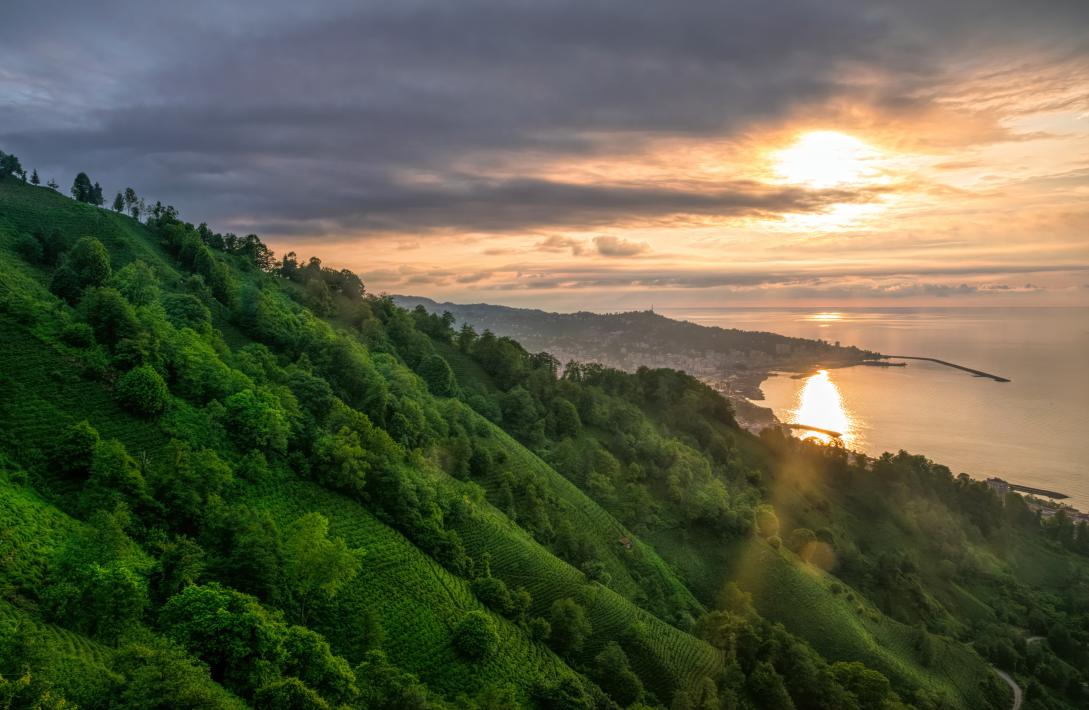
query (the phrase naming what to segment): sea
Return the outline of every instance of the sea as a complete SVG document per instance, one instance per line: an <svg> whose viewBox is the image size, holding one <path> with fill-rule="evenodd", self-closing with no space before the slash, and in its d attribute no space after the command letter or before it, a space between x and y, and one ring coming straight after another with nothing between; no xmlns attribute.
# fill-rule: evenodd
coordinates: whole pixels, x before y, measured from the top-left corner
<svg viewBox="0 0 1089 710"><path fill-rule="evenodd" d="M1089 307L1007 307L830 308L698 308L659 310L665 316L714 326L765 331L856 346L886 354L934 357L1011 379L1003 383L928 362L908 361L907 367L855 367L824 370L797 380L785 373L768 379L761 386L765 399L756 403L772 409L780 420L842 432L846 447L871 455L906 450L977 478L998 477L1013 483L1065 493L1073 507L1089 512Z"/></svg>

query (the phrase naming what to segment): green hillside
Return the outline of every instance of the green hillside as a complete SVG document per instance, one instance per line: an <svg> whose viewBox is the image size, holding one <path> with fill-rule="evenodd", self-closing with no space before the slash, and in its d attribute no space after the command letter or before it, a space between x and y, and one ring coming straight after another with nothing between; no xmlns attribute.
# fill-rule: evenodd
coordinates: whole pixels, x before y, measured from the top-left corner
<svg viewBox="0 0 1089 710"><path fill-rule="evenodd" d="M725 400L683 372L644 369L632 374L528 352L517 343L370 295L355 274L272 252L254 235L218 234L158 204L144 222L8 178L0 179L0 641L0 707L539 708L1005 708L1011 695L989 665L1011 671L1026 691L1026 707L1082 707L1089 662L1089 539L1084 526L1035 519L1016 495L1002 502L980 484L907 453L864 462L833 448L739 430Z"/></svg>

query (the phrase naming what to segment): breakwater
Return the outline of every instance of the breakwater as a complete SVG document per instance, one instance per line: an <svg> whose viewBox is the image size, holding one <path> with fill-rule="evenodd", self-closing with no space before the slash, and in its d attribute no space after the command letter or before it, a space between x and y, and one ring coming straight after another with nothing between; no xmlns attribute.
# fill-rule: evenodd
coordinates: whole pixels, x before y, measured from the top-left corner
<svg viewBox="0 0 1089 710"><path fill-rule="evenodd" d="M1010 379L997 375L936 358L917 356L889 355L882 355L881 358L887 359L915 360L932 362L970 373L974 376L988 378L998 382L1010 382Z"/></svg>

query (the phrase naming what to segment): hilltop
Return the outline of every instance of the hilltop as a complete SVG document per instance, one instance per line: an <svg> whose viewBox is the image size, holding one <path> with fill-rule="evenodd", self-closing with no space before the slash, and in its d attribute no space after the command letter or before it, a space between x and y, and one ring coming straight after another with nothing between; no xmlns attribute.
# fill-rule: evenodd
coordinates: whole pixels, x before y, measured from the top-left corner
<svg viewBox="0 0 1089 710"><path fill-rule="evenodd" d="M689 374L671 369L624 371L596 364L562 363L531 346L371 294L353 273L270 251L256 235L219 234L158 204L138 219L7 177L0 178L0 612L0 707L401 708L1008 708L1013 696L990 665L1009 671L1026 690L1026 707L1084 707L1089 652L1089 535L1060 516L1043 524L1015 493L1001 499L980 483L904 451L861 464L837 448L739 429L728 401Z"/></svg>

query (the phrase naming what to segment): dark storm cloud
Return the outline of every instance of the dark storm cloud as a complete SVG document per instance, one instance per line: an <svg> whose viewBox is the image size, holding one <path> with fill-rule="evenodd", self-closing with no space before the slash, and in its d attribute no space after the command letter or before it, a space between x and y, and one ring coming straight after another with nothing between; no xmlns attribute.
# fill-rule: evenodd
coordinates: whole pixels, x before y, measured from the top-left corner
<svg viewBox="0 0 1089 710"><path fill-rule="evenodd" d="M186 215L264 231L304 234L349 230L510 229L609 222L624 217L820 210L828 203L828 193L766 194L744 185L725 185L710 194L645 187L564 184L541 176L533 158L518 166L519 175L492 181L480 165L529 153L557 158L624 149L654 136L731 136L760 120L780 118L822 101L847 97L905 111L926 102L918 92L943 76L953 52L1084 51L1089 2L869 3L791 0L782 2L500 2L294 3L263 3L255 10L208 2L158 6L141 3L10 2L0 7L0 145L66 185L77 170L87 170L111 190L131 185L149 196L174 201ZM888 76L878 85L852 85L845 77L858 66L875 67Z"/></svg>

